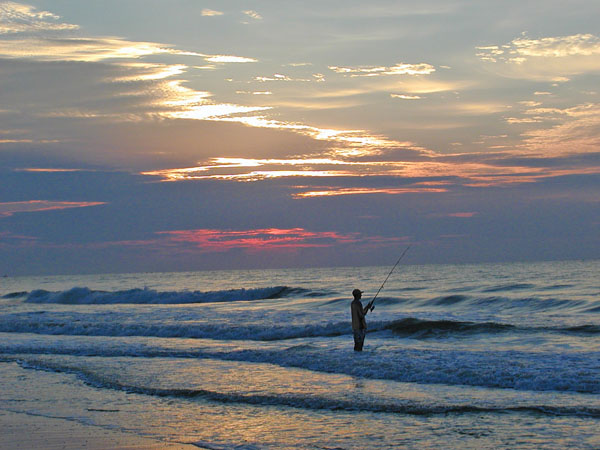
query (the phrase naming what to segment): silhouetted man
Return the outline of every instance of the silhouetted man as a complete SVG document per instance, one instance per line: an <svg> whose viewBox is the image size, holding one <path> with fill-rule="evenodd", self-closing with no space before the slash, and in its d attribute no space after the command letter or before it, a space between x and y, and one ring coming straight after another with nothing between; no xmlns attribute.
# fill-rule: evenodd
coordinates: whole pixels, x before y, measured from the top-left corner
<svg viewBox="0 0 600 450"><path fill-rule="evenodd" d="M352 293L354 298L351 304L352 324L354 339L354 351L362 351L367 328L365 317L372 305L371 301L364 309L361 302L362 292L358 289L354 289Z"/></svg>

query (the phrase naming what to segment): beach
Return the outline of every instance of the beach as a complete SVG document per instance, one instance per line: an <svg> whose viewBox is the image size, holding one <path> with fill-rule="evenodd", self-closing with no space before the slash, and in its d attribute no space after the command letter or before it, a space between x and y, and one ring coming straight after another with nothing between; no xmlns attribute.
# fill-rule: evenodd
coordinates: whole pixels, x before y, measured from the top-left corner
<svg viewBox="0 0 600 450"><path fill-rule="evenodd" d="M594 449L600 447L600 315L598 261L561 262L460 265L400 266L378 297L373 311L366 315L369 328L363 353L353 352L350 306L352 288L362 288L366 304L390 270L385 267L362 267L4 278L0 293L1 448L137 448L276 449L450 448Z"/></svg>
<svg viewBox="0 0 600 450"><path fill-rule="evenodd" d="M0 415L0 420L2 424L2 432L0 436L0 447L8 449L23 449L74 450L83 448L96 450L113 449L130 450L137 449L143 450L175 449L184 448L193 449L198 447L191 445L165 443L159 440L149 439L134 435L106 429L100 429L65 420L24 414L20 414L3 411Z"/></svg>

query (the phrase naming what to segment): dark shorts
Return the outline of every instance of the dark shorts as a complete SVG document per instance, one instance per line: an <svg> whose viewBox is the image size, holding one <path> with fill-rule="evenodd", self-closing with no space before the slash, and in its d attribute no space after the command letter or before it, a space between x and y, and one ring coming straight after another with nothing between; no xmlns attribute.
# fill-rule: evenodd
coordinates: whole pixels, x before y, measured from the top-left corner
<svg viewBox="0 0 600 450"><path fill-rule="evenodd" d="M357 330L353 330L354 340L355 345L354 346L354 350L357 351L362 351L363 346L365 337L366 335L366 329L361 329Z"/></svg>

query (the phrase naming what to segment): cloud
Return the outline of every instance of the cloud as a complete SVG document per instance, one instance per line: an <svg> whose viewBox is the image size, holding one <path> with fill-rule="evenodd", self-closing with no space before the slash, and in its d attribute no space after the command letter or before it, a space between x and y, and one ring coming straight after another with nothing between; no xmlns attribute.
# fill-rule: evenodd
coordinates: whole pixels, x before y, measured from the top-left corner
<svg viewBox="0 0 600 450"><path fill-rule="evenodd" d="M0 203L0 217L5 217L10 216L16 213L27 212L36 212L54 210L73 208L77 208L102 205L106 203L102 202L75 202L57 201L35 200L29 200L31 201L9 202Z"/></svg>
<svg viewBox="0 0 600 450"><path fill-rule="evenodd" d="M25 235L17 234L7 231L2 231L4 232L0 232L0 246L2 241L14 240L15 241L21 241L32 242L38 240L38 238L37 237Z"/></svg>
<svg viewBox="0 0 600 450"><path fill-rule="evenodd" d="M344 188L328 187L317 190L313 190L305 191L293 194L292 197L298 199L307 198L352 195L384 194L391 195L431 193L440 193L447 192L448 189L441 187L436 188L430 187L425 187L413 186L415 187L395 188L378 188L362 187Z"/></svg>
<svg viewBox="0 0 600 450"><path fill-rule="evenodd" d="M77 172L87 172L94 171L91 169L67 168L18 168L13 170L16 172L22 172L45 173L56 173Z"/></svg>
<svg viewBox="0 0 600 450"><path fill-rule="evenodd" d="M254 78L255 80L260 82L273 81L297 81L299 80L294 80L288 76L287 75L279 74L275 73L277 74L275 74L271 76L258 76Z"/></svg>
<svg viewBox="0 0 600 450"><path fill-rule="evenodd" d="M512 40L512 43L518 56L558 57L573 56L575 55L586 56L600 55L600 39L592 34L579 34L575 35L560 37L551 37L539 39L530 39L524 38Z"/></svg>
<svg viewBox="0 0 600 450"><path fill-rule="evenodd" d="M201 15L207 17L209 17L220 16L224 14L223 12L209 9L204 9L201 11Z"/></svg>
<svg viewBox="0 0 600 450"><path fill-rule="evenodd" d="M354 77L368 77L388 75L428 75L435 72L435 67L429 64L424 63L416 64L399 63L393 66L371 66L345 67L329 66L329 69L337 73Z"/></svg>
<svg viewBox="0 0 600 450"><path fill-rule="evenodd" d="M119 246L145 247L151 249L167 249L171 252L196 253L221 253L233 250L243 250L250 253L259 252L282 251L292 251L301 249L328 248L338 246L349 245L373 248L406 241L403 237L366 236L360 233L342 233L334 231L311 231L297 226L296 228L266 228L239 230L205 229L198 229L163 231L155 232L160 237L155 239L136 241L118 241L87 245L95 248Z"/></svg>
<svg viewBox="0 0 600 450"><path fill-rule="evenodd" d="M213 252L226 251L237 248L252 250L291 249L298 248L330 247L335 244L346 243L356 243L359 237L355 234L342 234L335 232L313 232L300 228L287 229L271 228L261 229L236 231L226 230L202 229L184 230L157 232L158 234L166 237L169 242L189 244L200 250Z"/></svg>
<svg viewBox="0 0 600 450"><path fill-rule="evenodd" d="M39 11L34 7L27 5L10 2L0 3L0 34L9 34L44 31L56 31L75 30L80 28L77 25L59 22L60 17L52 13L45 11Z"/></svg>
<svg viewBox="0 0 600 450"><path fill-rule="evenodd" d="M70 61L95 62L143 58L147 56L158 55L173 55L199 57L211 62L224 63L239 63L256 62L257 60L253 58L231 55L216 55L187 51L178 50L168 45L153 42L131 41L116 37L96 37L80 38L72 37L68 38L35 38L0 40L0 57L7 58L31 59L39 61Z"/></svg>
<svg viewBox="0 0 600 450"><path fill-rule="evenodd" d="M550 127L532 130L524 132L523 148L531 152L548 155L555 155L581 153L596 153L600 147L600 104L594 103L587 103L568 108L532 108L525 113L532 115L534 120L538 118L542 121L555 120L560 123Z"/></svg>
<svg viewBox="0 0 600 450"><path fill-rule="evenodd" d="M237 94L242 94L261 95L270 95L274 94L270 91L236 91Z"/></svg>
<svg viewBox="0 0 600 450"><path fill-rule="evenodd" d="M415 95L395 94L393 93L389 95L392 98L396 98L406 100L415 100L423 98L421 96Z"/></svg>
<svg viewBox="0 0 600 450"><path fill-rule="evenodd" d="M529 150L531 157L526 161L517 158L518 153L506 146L501 146L504 151L493 154L483 153L440 155L415 152L409 148L394 159L393 149L389 149L376 158L372 155L357 157L338 155L334 158L258 159L236 158L214 158L205 165L178 169L169 169L143 172L142 175L159 177L165 181L198 180L229 180L241 182L254 182L270 179L300 179L304 185L291 186L291 198L302 199L318 197L351 196L373 194L385 195L430 194L445 193L463 186L478 187L504 186L538 182L542 180L562 176L600 173L600 166L593 159L583 161L573 157L559 160L556 164L546 165L547 153L538 148ZM322 186L314 185L312 180L326 180Z"/></svg>
<svg viewBox="0 0 600 450"><path fill-rule="evenodd" d="M244 13L244 14L253 19L258 20L262 20L262 16L257 12L252 10L247 10L242 12Z"/></svg>
<svg viewBox="0 0 600 450"><path fill-rule="evenodd" d="M448 217L465 218L471 218L478 214L477 212L456 212L452 213L448 213L447 215Z"/></svg>
<svg viewBox="0 0 600 450"><path fill-rule="evenodd" d="M210 62L223 63L240 63L257 62L257 60L253 58L236 56L232 55L206 55L205 59Z"/></svg>
<svg viewBox="0 0 600 450"><path fill-rule="evenodd" d="M590 72L600 72L600 38L591 34L577 34L575 35L532 39L525 37L517 38L507 44L477 47L477 56L483 61L495 64L494 69L502 75L509 77L548 81L563 82L568 81L570 77Z"/></svg>
<svg viewBox="0 0 600 450"><path fill-rule="evenodd" d="M169 65L165 64L130 63L129 63L122 66L123 67L131 67L133 74L113 78L113 81L118 82L141 81L159 80L183 74L188 68L188 66L181 64L173 64Z"/></svg>
<svg viewBox="0 0 600 450"><path fill-rule="evenodd" d="M205 56L201 54L190 52L182 52L157 43L128 41L120 38L36 38L0 40L0 56L4 58L13 58L32 59L40 61L71 61L94 62L119 59L135 59L150 55L167 54L182 54L196 56Z"/></svg>

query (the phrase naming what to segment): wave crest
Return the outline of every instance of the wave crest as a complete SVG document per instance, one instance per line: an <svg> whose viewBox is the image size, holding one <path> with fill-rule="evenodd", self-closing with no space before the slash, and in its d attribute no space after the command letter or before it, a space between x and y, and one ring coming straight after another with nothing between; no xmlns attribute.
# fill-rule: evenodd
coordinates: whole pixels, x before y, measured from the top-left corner
<svg viewBox="0 0 600 450"><path fill-rule="evenodd" d="M75 287L69 290L54 292L43 290L35 290L28 294L25 303L47 303L81 305L88 304L183 304L246 301L280 298L290 294L295 290L284 286L246 289L245 288L206 292L198 291L158 291L151 289L132 289L112 292L92 290L86 287Z"/></svg>
<svg viewBox="0 0 600 450"><path fill-rule="evenodd" d="M513 330L515 326L507 324L488 322L479 323L475 322L466 322L446 320L425 320L414 318L407 318L394 321L386 325L385 328L392 331L396 334L407 336L414 336L425 337L429 335L437 335L441 333L492 333Z"/></svg>

